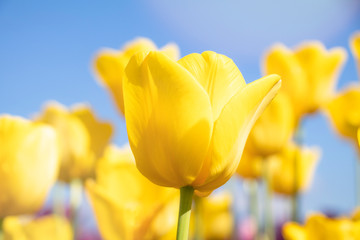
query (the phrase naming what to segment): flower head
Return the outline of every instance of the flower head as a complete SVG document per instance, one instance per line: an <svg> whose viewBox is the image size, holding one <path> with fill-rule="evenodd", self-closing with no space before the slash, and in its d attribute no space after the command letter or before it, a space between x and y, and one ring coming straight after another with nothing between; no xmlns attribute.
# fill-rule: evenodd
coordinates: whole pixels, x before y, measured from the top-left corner
<svg viewBox="0 0 360 240"><path fill-rule="evenodd" d="M327 50L321 42L305 42L294 50L292 50L281 44L274 45L267 53L264 58L264 74L270 74L275 73L280 75L283 81L283 86L281 91L287 94L291 99L296 111L296 119L299 119L302 115L315 112L326 104L332 96L338 77L347 57L345 49L338 47Z"/></svg>
<svg viewBox="0 0 360 240"><path fill-rule="evenodd" d="M104 239L122 239L126 240L145 239L159 239L169 233L176 234L170 231L176 226L176 218L178 211L178 204L179 200L177 192L173 189L160 187L152 183L139 173L135 165L134 159L129 146L120 149L114 146L109 146L98 163L96 169L96 181L92 180L87 180L86 185L95 213L98 224L101 234ZM174 239L173 235L168 239Z"/></svg>
<svg viewBox="0 0 360 240"><path fill-rule="evenodd" d="M300 191L302 192L308 189L312 181L314 174L319 158L320 154L318 149L312 148L314 149L299 147L292 143L290 143L278 154L272 156L268 159L270 162L270 183L275 192L282 194L291 195Z"/></svg>
<svg viewBox="0 0 360 240"><path fill-rule="evenodd" d="M123 90L123 81L126 76L124 71L127 64L129 60L136 52L143 51L148 51L157 50L157 48L153 42L149 39L145 38L138 38L130 42L125 45L122 50L104 49L102 50L96 55L94 63L94 67L98 76L99 81L109 90L117 106L119 111L124 115ZM179 50L177 45L171 43L166 45L159 50L167 54L171 58L175 60L179 59Z"/></svg>
<svg viewBox="0 0 360 240"><path fill-rule="evenodd" d="M360 86L353 86L341 92L328 104L327 109L328 114L334 128L343 136L349 139L357 146L357 132L360 125Z"/></svg>
<svg viewBox="0 0 360 240"><path fill-rule="evenodd" d="M78 105L69 110L60 104L55 102L51 102L46 105L42 113L36 117L36 121L48 124L54 127L58 135L59 140L60 168L59 180L67 182L77 178L84 179L94 175L94 166L97 159L101 156L113 133L113 126L109 123L100 121L95 116L91 108L85 105Z"/></svg>
<svg viewBox="0 0 360 240"><path fill-rule="evenodd" d="M0 218L10 215L14 215L34 213L40 209L46 199L47 195L55 181L58 173L58 153L56 133L53 128L44 124L34 123L22 118L8 115L0 115L0 206Z"/></svg>
<svg viewBox="0 0 360 240"><path fill-rule="evenodd" d="M127 78L124 82L124 92L125 118L127 126L130 146L134 154L137 166L141 173L154 183L163 186L179 188L186 186L191 186L196 190L205 194L210 192L222 185L234 174L239 163L242 151L249 132L254 123L275 95L280 87L280 77L276 75L268 76L247 85L238 69L232 60L223 55L208 51L201 54L190 54L176 62L160 52L140 52L132 57L126 69Z"/></svg>
<svg viewBox="0 0 360 240"><path fill-rule="evenodd" d="M283 235L285 240L314 240L318 239L337 240L354 240L360 238L360 220L354 220L344 217L334 219L328 218L321 214L313 214L308 217L304 226L302 226L296 223L290 222L284 225L283 230Z"/></svg>

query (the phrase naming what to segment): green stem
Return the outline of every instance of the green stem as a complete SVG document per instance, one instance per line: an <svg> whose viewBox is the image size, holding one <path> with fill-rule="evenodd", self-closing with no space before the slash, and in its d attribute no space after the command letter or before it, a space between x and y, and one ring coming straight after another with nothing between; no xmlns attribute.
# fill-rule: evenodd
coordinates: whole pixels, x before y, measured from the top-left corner
<svg viewBox="0 0 360 240"><path fill-rule="evenodd" d="M0 218L0 240L3 240L4 239L3 228L4 218Z"/></svg>
<svg viewBox="0 0 360 240"><path fill-rule="evenodd" d="M249 180L248 182L250 193L249 191L250 202L250 206L251 216L254 220L255 224L255 234L254 239L257 240L258 238L259 224L258 205L258 185L256 180Z"/></svg>
<svg viewBox="0 0 360 240"><path fill-rule="evenodd" d="M71 223L73 230L74 236L76 236L77 230L77 212L82 201L82 183L80 179L75 179L71 181L70 186L70 217Z"/></svg>
<svg viewBox="0 0 360 240"><path fill-rule="evenodd" d="M300 153L296 151L295 152L293 165L294 163L293 170L293 187L294 191L291 197L291 204L292 202L291 211L291 220L295 222L298 222L299 218L298 214L300 197L299 195L298 186L299 186L298 179L298 173ZM298 127L295 133L295 143L301 148L303 144L303 122L300 122Z"/></svg>
<svg viewBox="0 0 360 240"><path fill-rule="evenodd" d="M190 217L191 213L192 199L194 191L193 187L189 186L185 186L185 187L180 188L180 203L178 220L177 233L177 240L187 240L189 235L189 231Z"/></svg>
<svg viewBox="0 0 360 240"><path fill-rule="evenodd" d="M360 156L360 152L358 150L358 157L359 158L355 159L355 183L356 201L356 205L357 207L360 206L360 162L359 164Z"/></svg>
<svg viewBox="0 0 360 240"><path fill-rule="evenodd" d="M194 209L195 224L194 229L194 240L199 240L203 239L203 225L201 217L202 211L202 198L195 196L194 199L194 204L195 202Z"/></svg>
<svg viewBox="0 0 360 240"><path fill-rule="evenodd" d="M264 174L266 181L266 192L265 205L266 203L265 212L265 230L269 240L274 240L275 238L272 209L272 192L271 185L269 161L265 158L265 164L263 164L264 168Z"/></svg>

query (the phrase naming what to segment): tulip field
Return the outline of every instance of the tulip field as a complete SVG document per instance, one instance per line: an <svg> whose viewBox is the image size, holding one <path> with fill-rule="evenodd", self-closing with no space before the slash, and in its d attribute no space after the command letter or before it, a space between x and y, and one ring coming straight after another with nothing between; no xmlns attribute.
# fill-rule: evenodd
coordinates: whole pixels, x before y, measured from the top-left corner
<svg viewBox="0 0 360 240"><path fill-rule="evenodd" d="M360 240L360 4L357 0L320 2L303 1L290 6L285 0L280 3L257 3L191 1L177 2L146 1L122 2L62 2L50 3L42 0L31 2L6 0L0 3L0 240L188 240Z"/></svg>

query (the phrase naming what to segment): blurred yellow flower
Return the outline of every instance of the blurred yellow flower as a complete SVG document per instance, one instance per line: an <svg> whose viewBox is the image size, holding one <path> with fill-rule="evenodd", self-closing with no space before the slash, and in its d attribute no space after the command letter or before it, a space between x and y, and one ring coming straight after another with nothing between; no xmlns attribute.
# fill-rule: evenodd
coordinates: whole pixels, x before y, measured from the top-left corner
<svg viewBox="0 0 360 240"><path fill-rule="evenodd" d="M60 169L59 180L66 182L76 179L84 179L94 175L94 165L96 160L101 156L113 133L113 128L110 123L102 122L96 118L91 108L85 105L78 105L69 110L60 104L55 102L51 102L46 105L41 115L37 116L35 121L46 123L52 125L56 130L59 137L60 163L61 164Z"/></svg>
<svg viewBox="0 0 360 240"><path fill-rule="evenodd" d="M4 240L63 240L73 240L73 235L71 226L69 222L66 218L54 215L49 215L38 218L28 217L5 217L3 224L3 228Z"/></svg>
<svg viewBox="0 0 360 240"><path fill-rule="evenodd" d="M283 230L283 235L285 240L318 240L322 239L331 240L353 240L360 239L360 220L352 220L348 218L344 217L334 219L328 218L321 214L314 214L308 217L304 226L291 222L284 225Z"/></svg>
<svg viewBox="0 0 360 240"><path fill-rule="evenodd" d="M236 171L248 134L254 123L275 95L280 87L280 77L276 75L268 76L247 85L236 65L226 56L207 51L201 54L190 54L176 62L172 60L160 52L141 52L133 56L126 68L127 77L124 86L125 119L127 126L130 145L140 172L154 183L163 186L179 188L186 186L191 186L201 194L207 194L224 184Z"/></svg>
<svg viewBox="0 0 360 240"><path fill-rule="evenodd" d="M327 111L329 114L330 119L333 125L341 135L348 138L358 147L357 132L360 125L360 86L352 86L338 94L327 106Z"/></svg>
<svg viewBox="0 0 360 240"><path fill-rule="evenodd" d="M289 98L284 94L278 94L269 105L264 112L259 118L256 122L251 130L245 147L257 155L261 156L265 158L282 150L284 146L288 143L294 131L295 123L294 110Z"/></svg>
<svg viewBox="0 0 360 240"><path fill-rule="evenodd" d="M89 179L86 183L86 187L89 194L91 202L93 206L100 231L103 238L108 240L115 239L131 240L140 239L161 239L170 232L175 233L172 229L176 227L179 200L177 191L169 188L160 187L152 183L143 176L136 168L134 158L129 147L119 149L114 146L109 146L105 152L104 156L100 160L96 168L96 182ZM172 235L169 239L174 239L176 235Z"/></svg>
<svg viewBox="0 0 360 240"><path fill-rule="evenodd" d="M234 225L234 218L232 214L232 203L233 199L231 194L228 192L220 192L205 198L199 198L196 200L197 204L196 207L200 208L192 212L193 216L198 211L200 223L202 227L201 239L209 239L214 240L219 239L231 239L233 231ZM194 229L197 227L194 221L197 217L195 216L190 217L192 221L190 225L193 228L189 231L194 233L197 229Z"/></svg>
<svg viewBox="0 0 360 240"><path fill-rule="evenodd" d="M321 42L306 42L297 47L294 51L281 44L274 45L266 54L264 58L264 74L270 74L275 73L280 75L283 81L283 86L281 91L287 94L293 102L297 121L304 114L313 113L323 106L332 96L340 72L346 60L347 56L345 49L338 47L327 50Z"/></svg>
<svg viewBox="0 0 360 240"><path fill-rule="evenodd" d="M360 80L360 31L357 31L351 36L350 41L350 48L355 59L357 63L357 67L359 78Z"/></svg>
<svg viewBox="0 0 360 240"><path fill-rule="evenodd" d="M139 51L150 51L157 50L157 48L153 42L149 39L145 38L138 38L126 44L121 51L110 49L104 49L99 52L96 56L94 62L94 67L100 83L104 84L111 94L117 106L119 111L124 115L123 90L122 86L124 79L125 75L124 71L127 64L132 55ZM167 54L171 59L177 60L180 54L177 45L171 43L166 45L159 50Z"/></svg>
<svg viewBox="0 0 360 240"><path fill-rule="evenodd" d="M313 148L313 149L301 147L291 143L285 147L283 151L278 154L272 156L267 160L270 161L270 183L273 190L277 193L291 195L300 191L302 192L307 190L311 184L314 173L318 162L320 157L320 153L318 149ZM295 180L297 186L295 190L295 184ZM296 162L296 171L294 170L295 166Z"/></svg>
<svg viewBox="0 0 360 240"><path fill-rule="evenodd" d="M22 118L8 115L0 115L0 206L0 218L11 215L27 214L36 212L40 209L46 199L48 193L56 179L58 172L58 153L56 133L53 128L44 124L37 124Z"/></svg>
<svg viewBox="0 0 360 240"><path fill-rule="evenodd" d="M248 142L247 142L245 146L244 151L242 155L237 169L237 173L243 178L253 180L260 179L263 175L263 164L264 159L260 156L252 153L247 146Z"/></svg>

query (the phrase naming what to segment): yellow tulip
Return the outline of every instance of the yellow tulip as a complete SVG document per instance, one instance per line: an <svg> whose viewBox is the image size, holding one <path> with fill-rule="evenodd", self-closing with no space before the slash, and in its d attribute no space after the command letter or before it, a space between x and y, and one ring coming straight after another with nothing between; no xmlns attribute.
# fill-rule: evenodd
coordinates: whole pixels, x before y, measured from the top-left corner
<svg viewBox="0 0 360 240"><path fill-rule="evenodd" d="M206 198L199 198L195 201L198 208L199 220L202 227L201 232L202 239L231 239L233 231L234 225L234 218L232 214L232 195L228 192L224 192L209 196ZM197 227L194 221L190 224L193 227L192 232L200 229L194 229ZM194 220L197 216L194 216L190 219ZM196 210L192 213L196 214Z"/></svg>
<svg viewBox="0 0 360 240"><path fill-rule="evenodd" d="M126 44L121 51L110 49L105 49L100 51L96 56L94 62L94 67L99 80L101 84L104 84L111 94L116 104L119 111L124 115L123 91L123 87L122 87L125 75L124 71L127 64L132 55L139 51L147 51L157 50L157 48L153 42L149 39L143 38L138 38ZM159 50L163 52L173 59L177 60L179 57L179 50L176 44L168 44Z"/></svg>
<svg viewBox="0 0 360 240"><path fill-rule="evenodd" d="M3 228L4 240L46 240L50 239L55 240L73 240L73 235L71 226L69 222L66 218L54 215L49 215L38 218L26 217L7 217L4 219Z"/></svg>
<svg viewBox="0 0 360 240"><path fill-rule="evenodd" d="M58 103L53 102L47 104L42 114L36 117L36 121L46 123L52 125L56 130L59 137L60 160L61 164L60 169L59 180L66 182L76 179L84 179L93 176L94 172L94 166L95 162L102 154L112 135L113 129L110 123L102 122L96 118L90 107L83 105L78 105L69 110Z"/></svg>
<svg viewBox="0 0 360 240"><path fill-rule="evenodd" d="M282 44L278 44L272 47L266 54L264 58L264 74L270 74L275 73L280 75L283 81L283 86L281 91L287 94L291 99L296 111L296 118L298 119L304 114L313 113L326 104L332 96L340 72L346 60L347 56L345 49L338 47L327 50L321 42L305 42L293 51Z"/></svg>
<svg viewBox="0 0 360 240"><path fill-rule="evenodd" d="M242 155L237 169L237 173L243 178L253 180L259 179L262 177L263 173L263 164L264 159L260 156L252 153L247 146L249 142L247 142L245 146L244 151Z"/></svg>
<svg viewBox="0 0 360 240"><path fill-rule="evenodd" d="M330 119L333 125L341 135L348 138L358 147L357 132L360 125L360 86L353 86L340 93L328 104L327 108Z"/></svg>
<svg viewBox="0 0 360 240"><path fill-rule="evenodd" d="M358 31L354 33L350 39L350 47L353 55L357 63L357 67L359 76L360 79L360 31Z"/></svg>
<svg viewBox="0 0 360 240"><path fill-rule="evenodd" d="M160 52L140 52L134 55L129 62L126 69L127 78L124 82L124 91L125 117L130 145L135 157L137 167L143 175L156 184L169 187L179 188L190 186L201 194L207 194L224 184L236 171L248 134L254 123L275 95L280 87L280 77L276 75L268 76L247 85L237 67L232 60L223 55L208 51L201 54L190 54L176 62Z"/></svg>
<svg viewBox="0 0 360 240"><path fill-rule="evenodd" d="M295 127L295 123L294 110L289 98L284 94L278 94L265 110L263 114L259 118L254 125L250 133L245 147L249 148L254 153L265 158L280 151L287 143L290 139L293 133Z"/></svg>
<svg viewBox="0 0 360 240"><path fill-rule="evenodd" d="M268 159L270 162L270 182L271 186L275 192L282 194L291 195L300 191L306 191L310 185L320 156L318 149L302 148L294 144L290 143L281 153L272 156ZM295 165L295 160L297 165L296 168L296 173L294 169ZM295 190L295 184L295 180L297 186ZM296 180L295 177L295 173L296 175Z"/></svg>
<svg viewBox="0 0 360 240"><path fill-rule="evenodd" d="M283 235L285 240L317 240L321 239L332 240L355 240L360 238L360 220L352 220L348 218L344 217L334 219L328 218L321 214L312 214L306 221L304 226L291 222L284 225L283 230Z"/></svg>
<svg viewBox="0 0 360 240"><path fill-rule="evenodd" d="M96 170L96 182L90 179L86 183L86 187L89 194L91 202L93 206L100 231L103 238L108 240L115 239L131 240L138 239L160 239L169 232L176 226L176 218L178 211L178 203L179 201L177 192L173 189L160 187L152 183L139 173L135 165L134 158L129 147L119 149L113 146L109 146L104 155L98 163ZM174 235L167 239L175 239Z"/></svg>
<svg viewBox="0 0 360 240"><path fill-rule="evenodd" d="M37 124L22 118L8 115L0 115L0 197L0 218L11 215L15 215L33 213L39 210L42 206L50 189L55 181L58 173L58 153L56 133L53 128L44 124Z"/></svg>

